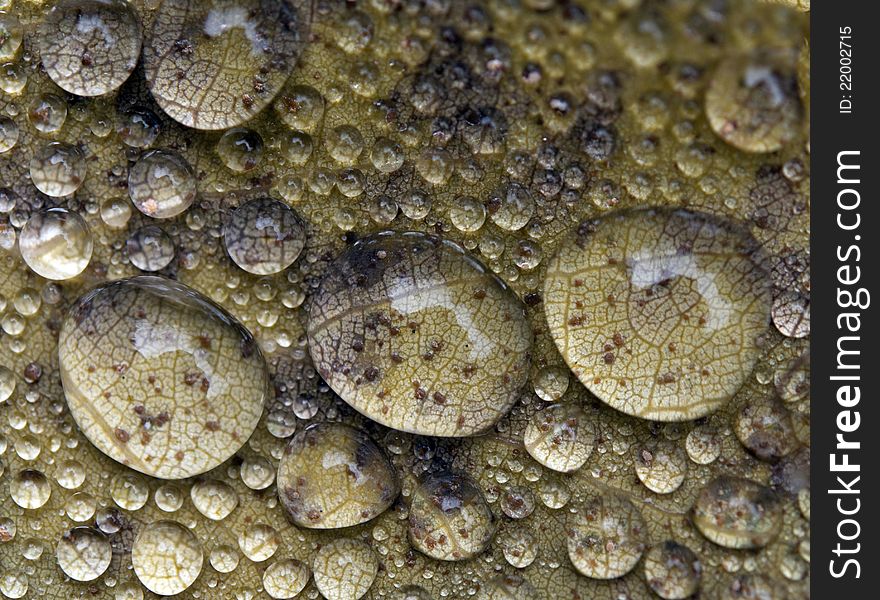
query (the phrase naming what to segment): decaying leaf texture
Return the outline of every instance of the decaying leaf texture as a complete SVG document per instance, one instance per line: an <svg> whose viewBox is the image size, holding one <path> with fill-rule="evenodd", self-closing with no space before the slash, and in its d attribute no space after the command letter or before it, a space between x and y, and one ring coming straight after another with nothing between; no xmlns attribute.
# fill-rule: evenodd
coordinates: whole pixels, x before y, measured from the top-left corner
<svg viewBox="0 0 880 600"><path fill-rule="evenodd" d="M809 581L809 77L805 2L457 1L79 0L0 2L0 598L244 598L497 599L806 598Z"/></svg>

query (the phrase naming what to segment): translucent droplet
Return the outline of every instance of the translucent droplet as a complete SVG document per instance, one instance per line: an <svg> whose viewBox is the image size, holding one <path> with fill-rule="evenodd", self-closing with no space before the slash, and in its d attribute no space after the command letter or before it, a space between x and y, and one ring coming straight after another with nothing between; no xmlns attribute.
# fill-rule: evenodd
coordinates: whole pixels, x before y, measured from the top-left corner
<svg viewBox="0 0 880 600"><path fill-rule="evenodd" d="M592 453L596 443L595 427L583 410L575 404L555 404L536 412L529 421L524 434L524 444L529 454L541 464L556 471L569 472L580 469Z"/></svg>
<svg viewBox="0 0 880 600"><path fill-rule="evenodd" d="M121 141L128 146L135 148L147 148L155 142L160 132L161 122L154 112L146 108L138 107L133 107L120 116L117 128L117 133Z"/></svg>
<svg viewBox="0 0 880 600"><path fill-rule="evenodd" d="M50 482L42 472L35 470L27 469L19 472L10 482L9 491L12 499L19 507L27 509L37 509L43 506L49 500L52 490Z"/></svg>
<svg viewBox="0 0 880 600"><path fill-rule="evenodd" d="M310 570L306 564L298 560L292 559L286 559L274 563L265 570L262 578L263 588L270 597L277 600L286 600L296 597L305 587L311 576Z"/></svg>
<svg viewBox="0 0 880 600"><path fill-rule="evenodd" d="M147 225L136 230L129 237L126 243L126 248L131 264L142 271L151 272L160 271L169 265L174 258L176 251L174 243L170 235L163 228L153 225Z"/></svg>
<svg viewBox="0 0 880 600"><path fill-rule="evenodd" d="M678 489L687 477L688 465L686 453L682 448L670 442L650 442L636 448L634 458L635 470L639 479L647 488L656 493L661 494L671 493Z"/></svg>
<svg viewBox="0 0 880 600"><path fill-rule="evenodd" d="M38 190L49 196L56 197L63 197L73 194L83 183L87 170L85 157L79 147L60 142L52 142L36 151L30 162L29 168L31 180Z"/></svg>
<svg viewBox="0 0 880 600"><path fill-rule="evenodd" d="M504 557L510 565L516 568L525 568L532 564L536 558L539 546L539 542L529 529L514 529L516 530L506 532L499 541Z"/></svg>
<svg viewBox="0 0 880 600"><path fill-rule="evenodd" d="M12 395L16 388L17 382L15 374L11 370L4 366L0 365L0 403L6 402Z"/></svg>
<svg viewBox="0 0 880 600"><path fill-rule="evenodd" d="M155 502L158 508L165 512L171 513L177 511L182 507L184 500L184 492L178 485L171 483L166 483L159 487L156 491L154 496Z"/></svg>
<svg viewBox="0 0 880 600"><path fill-rule="evenodd" d="M236 569L239 563L240 558L236 549L231 546L225 545L220 545L213 549L210 554L209 559L212 567L220 573L230 573Z"/></svg>
<svg viewBox="0 0 880 600"><path fill-rule="evenodd" d="M111 198L106 200L101 204L100 213L102 221L109 227L113 229L122 229L127 226L132 214L132 207L130 201L126 198Z"/></svg>
<svg viewBox="0 0 880 600"><path fill-rule="evenodd" d="M81 96L99 96L110 92L120 87L133 71L140 57L142 39L139 18L133 7L123 0L63 0L54 5L43 20L38 40L41 62L48 76L65 91Z"/></svg>
<svg viewBox="0 0 880 600"><path fill-rule="evenodd" d="M706 214L654 209L619 212L601 219L582 223L574 237L550 262L544 288L544 306L549 329L563 357L584 385L613 408L634 416L659 421L691 420L711 413L728 401L751 373L759 354L759 337L766 331L770 304L769 282L757 243L744 229Z"/></svg>
<svg viewBox="0 0 880 600"><path fill-rule="evenodd" d="M532 334L522 305L509 288L456 245L424 234L387 232L362 239L341 256L328 271L312 300L308 329L310 351L321 376L349 404L376 421L399 430L434 436L466 436L487 430L507 411L525 380ZM356 333L368 327L372 333L368 336Z"/></svg>
<svg viewBox="0 0 880 600"><path fill-rule="evenodd" d="M15 121L8 117L0 116L0 154L6 153L14 148L18 142L19 138L19 128Z"/></svg>
<svg viewBox="0 0 880 600"><path fill-rule="evenodd" d="M526 188L515 182L510 184L505 188L492 194L489 199L488 210L491 220L502 229L509 231L517 231L523 228L531 218L535 209L535 204L531 194Z"/></svg>
<svg viewBox="0 0 880 600"><path fill-rule="evenodd" d="M149 488L144 478L136 474L130 473L121 473L112 480L110 487L110 494L113 500L119 507L130 511L134 511L138 510L144 506L148 500L149 496Z"/></svg>
<svg viewBox="0 0 880 600"><path fill-rule="evenodd" d="M571 516L568 531L568 555L577 572L594 579L613 579L623 576L633 569L641 557L645 547L646 526L640 511L624 498L613 496L590 499Z"/></svg>
<svg viewBox="0 0 880 600"><path fill-rule="evenodd" d="M372 549L366 543L346 538L340 538L327 543L319 549L313 563L314 580L319 592L326 600L358 600L366 594L372 585L378 571L378 560Z"/></svg>
<svg viewBox="0 0 880 600"><path fill-rule="evenodd" d="M226 167L235 172L245 172L250 171L257 167L262 158L264 145L262 138L257 132L244 128L232 128L224 133L217 145L216 151Z"/></svg>
<svg viewBox="0 0 880 600"><path fill-rule="evenodd" d="M131 552L131 560L135 573L142 584L151 591L160 595L172 595L180 593L189 588L200 574L203 564L203 551L195 535L181 524L173 521L157 521L144 526L133 541Z"/></svg>
<svg viewBox="0 0 880 600"><path fill-rule="evenodd" d="M272 557L275 553L281 541L279 534L274 528L266 524L259 523L254 525L249 525L239 536L238 541L239 547L244 555L253 562L262 562Z"/></svg>
<svg viewBox="0 0 880 600"><path fill-rule="evenodd" d="M28 118L34 128L43 133L53 133L59 131L66 121L68 114L68 106L66 101L62 98L54 94L42 94L33 100L28 109Z"/></svg>
<svg viewBox="0 0 880 600"><path fill-rule="evenodd" d="M109 567L112 557L112 549L109 539L100 532L90 527L77 527L63 534L56 548L56 556L59 566L64 573L72 579L78 581L93 581L102 575Z"/></svg>
<svg viewBox="0 0 880 600"><path fill-rule="evenodd" d="M194 3L189 0L166 0L155 10L153 23L146 35L143 53L144 70L152 95L163 110L181 124L198 129L218 130L236 126L253 117L271 102L289 76L307 39L307 27L311 19L308 5L303 1L261 0L242 0L231 6L217 7L212 3Z"/></svg>
<svg viewBox="0 0 880 600"><path fill-rule="evenodd" d="M275 480L275 468L267 459L261 456L250 456L243 461L240 469L240 473L242 480L250 489L257 490L267 489Z"/></svg>
<svg viewBox="0 0 880 600"><path fill-rule="evenodd" d="M234 489L228 484L217 480L200 480L193 484L190 494L193 504L200 513L207 518L216 521L224 520L238 505L238 496Z"/></svg>
<svg viewBox="0 0 880 600"><path fill-rule="evenodd" d="M496 525L495 519L483 493L475 482L465 475L442 473L427 477L412 493L409 521L409 539L414 548L434 559L450 561L464 560L476 556L486 549L495 533Z"/></svg>
<svg viewBox="0 0 880 600"><path fill-rule="evenodd" d="M281 93L274 105L276 111L284 124L293 129L305 132L314 132L322 122L325 104L323 98L319 92L310 86L297 85Z"/></svg>
<svg viewBox="0 0 880 600"><path fill-rule="evenodd" d="M224 227L224 241L228 254L239 267L248 272L258 275L266 275L280 272L289 267L298 257L305 246L306 236L304 223L296 213L284 203L268 198L261 198L244 203L234 211Z"/></svg>
<svg viewBox="0 0 880 600"><path fill-rule="evenodd" d="M702 573L702 566L696 555L689 548L674 541L668 541L652 547L646 554L644 562L644 571L646 580L653 591L661 598L665 600L682 600L692 597L698 590Z"/></svg>
<svg viewBox="0 0 880 600"><path fill-rule="evenodd" d="M196 291L173 281L157 277L143 276L101 285L79 299L64 322L59 339L60 374L71 413L84 434L105 454L137 470L157 477L174 479L196 475L219 465L238 450L254 430L261 416L268 380L265 362L252 336L231 315Z"/></svg>
<svg viewBox="0 0 880 600"><path fill-rule="evenodd" d="M362 431L340 424L322 423L312 425L296 434L285 449L278 472L278 494L289 516L299 526L322 529L347 527L368 521L385 511L399 494L400 486L395 470L385 453Z"/></svg>
<svg viewBox="0 0 880 600"><path fill-rule="evenodd" d="M706 93L705 106L707 116L714 131L724 140L738 149L748 152L772 152L781 148L797 135L802 120L802 108L799 96L794 57L791 53L779 52L772 54L765 51L749 55L736 55L722 61L716 69Z"/></svg>
<svg viewBox="0 0 880 600"><path fill-rule="evenodd" d="M782 526L783 513L782 507L774 493L768 488L751 480L724 476L715 479L704 488L696 500L692 509L693 521L702 534L711 541L726 548L744 549L761 548L771 542L778 534Z"/></svg>
<svg viewBox="0 0 880 600"><path fill-rule="evenodd" d="M0 12L0 61L6 62L14 59L23 41L23 29L19 20L14 14L5 12Z"/></svg>
<svg viewBox="0 0 880 600"><path fill-rule="evenodd" d="M480 230L484 223L487 215L487 211L485 205L472 197L466 196L455 200L450 207L449 212L449 216L452 223L459 231L466 233L472 233Z"/></svg>
<svg viewBox="0 0 880 600"><path fill-rule="evenodd" d="M178 215L190 207L196 196L196 180L192 169L187 161L178 153L167 150L153 150L142 155L130 170L128 180L129 196L136 207L145 215L156 218L168 218Z"/></svg>

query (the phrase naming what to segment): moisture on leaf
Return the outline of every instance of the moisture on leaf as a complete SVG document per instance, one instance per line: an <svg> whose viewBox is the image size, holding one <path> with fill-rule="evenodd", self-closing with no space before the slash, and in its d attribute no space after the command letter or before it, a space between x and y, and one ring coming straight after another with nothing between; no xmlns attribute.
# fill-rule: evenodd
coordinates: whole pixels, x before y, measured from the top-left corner
<svg viewBox="0 0 880 600"><path fill-rule="evenodd" d="M758 338L766 330L769 318L770 291L756 241L745 231L723 220L700 213L651 209L618 213L581 224L576 234L551 260L544 286L546 318L556 345L577 377L604 402L627 414L658 421L688 421L711 413L727 402L748 377L759 355Z"/></svg>
<svg viewBox="0 0 880 600"><path fill-rule="evenodd" d="M328 271L311 303L308 328L310 352L323 378L349 404L368 417L399 430L428 435L461 437L483 432L504 415L516 399L516 393L526 380L532 334L521 303L508 287L456 244L423 234L386 232L361 240L346 251Z"/></svg>
<svg viewBox="0 0 880 600"><path fill-rule="evenodd" d="M116 460L139 471L162 478L182 478L202 473L222 463L248 440L262 413L267 377L265 362L251 335L225 311L191 289L170 280L146 276L106 284L87 293L74 305L63 325L59 340L59 358L63 385L69 407L81 430L99 449Z"/></svg>

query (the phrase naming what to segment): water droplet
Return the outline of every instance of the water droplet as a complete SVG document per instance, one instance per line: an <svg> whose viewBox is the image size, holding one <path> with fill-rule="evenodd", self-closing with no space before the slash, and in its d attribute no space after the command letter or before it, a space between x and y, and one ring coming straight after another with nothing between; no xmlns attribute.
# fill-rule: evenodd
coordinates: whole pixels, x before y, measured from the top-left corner
<svg viewBox="0 0 880 600"><path fill-rule="evenodd" d="M516 568L525 568L532 564L536 558L539 544L532 532L527 529L517 529L505 532L499 541L504 557L510 565Z"/></svg>
<svg viewBox="0 0 880 600"><path fill-rule="evenodd" d="M535 202L530 192L520 184L513 182L503 189L495 192L489 197L488 210L491 220L502 229L509 231L517 231L523 228L531 218L535 210Z"/></svg>
<svg viewBox="0 0 880 600"><path fill-rule="evenodd" d="M314 132L322 122L325 104L323 98L319 92L310 86L298 85L283 91L276 101L274 106L283 123L292 129L304 132Z"/></svg>
<svg viewBox="0 0 880 600"><path fill-rule="evenodd" d="M449 217L453 225L460 231L464 233L473 233L479 230L485 222L487 211L485 205L472 197L466 196L459 198L452 203L449 210Z"/></svg>
<svg viewBox="0 0 880 600"><path fill-rule="evenodd" d="M248 525L246 529L239 535L238 541L239 547L244 555L253 562L262 562L272 557L275 553L281 541L279 534L274 528L266 524L260 523L253 525Z"/></svg>
<svg viewBox="0 0 880 600"><path fill-rule="evenodd" d="M791 414L785 406L775 398L765 398L752 401L743 407L737 415L734 428L737 437L743 445L760 459L773 462L793 452L799 445L794 430Z"/></svg>
<svg viewBox="0 0 880 600"><path fill-rule="evenodd" d="M28 469L19 472L11 481L9 489L12 500L19 506L26 509L37 509L46 504L50 497L52 490L50 482L42 472L35 470Z"/></svg>
<svg viewBox="0 0 880 600"><path fill-rule="evenodd" d="M621 577L631 571L640 559L645 547L644 539L646 527L643 517L637 508L624 498L612 496L587 500L570 518L567 547L570 560L579 573L594 579L612 579Z"/></svg>
<svg viewBox="0 0 880 600"><path fill-rule="evenodd" d="M144 526L135 538L131 551L132 566L140 582L149 590L160 595L172 595L180 593L189 588L199 575L203 565L203 551L195 535L181 524L173 521L157 521Z"/></svg>
<svg viewBox="0 0 880 600"><path fill-rule="evenodd" d="M637 447L634 454L635 471L640 481L650 490L659 494L669 494L678 489L685 480L687 473L687 457L685 451L673 443L658 441Z"/></svg>
<svg viewBox="0 0 880 600"><path fill-rule="evenodd" d="M210 479L200 480L193 484L190 494L194 507L204 516L215 521L220 521L226 518L238 505L238 495L230 485L221 481Z"/></svg>
<svg viewBox="0 0 880 600"><path fill-rule="evenodd" d="M706 92L705 107L709 122L716 134L733 146L746 152L772 152L780 149L798 134L802 117L802 107L800 102L794 61L794 57L782 52L759 52L751 55L737 55L723 60L717 67Z"/></svg>
<svg viewBox="0 0 880 600"><path fill-rule="evenodd" d="M65 91L81 96L99 96L113 91L122 85L134 69L140 57L142 39L139 19L133 7L123 0L64 0L54 5L43 20L38 41L42 66L51 79Z"/></svg>
<svg viewBox="0 0 880 600"><path fill-rule="evenodd" d="M148 225L138 229L131 234L126 242L126 248L131 264L142 271L151 272L159 271L168 266L175 257L176 249L171 236L161 227L154 225Z"/></svg>
<svg viewBox="0 0 880 600"><path fill-rule="evenodd" d="M644 573L649 586L659 597L665 600L683 600L691 597L696 593L699 586L702 572L702 566L695 554L687 547L673 541L668 541L652 547L646 554L644 562Z"/></svg>
<svg viewBox="0 0 880 600"><path fill-rule="evenodd" d="M575 404L555 404L536 412L531 418L524 433L524 444L529 454L541 464L556 471L569 472L579 469L591 455L596 442L595 427L583 410Z"/></svg>
<svg viewBox="0 0 880 600"><path fill-rule="evenodd" d="M311 576L308 566L299 560L287 559L273 563L263 573L262 581L264 589L271 598L278 600L286 600L296 597L305 587Z"/></svg>
<svg viewBox="0 0 880 600"><path fill-rule="evenodd" d="M225 247L233 261L245 271L258 275L266 275L281 272L292 264L298 257L305 246L306 236L304 223L300 217L284 203L268 198L261 198L244 203L233 212L223 229Z"/></svg>
<svg viewBox="0 0 880 600"><path fill-rule="evenodd" d="M54 94L42 94L33 100L28 109L28 118L34 128L43 133L53 133L59 131L66 121L68 114L68 106L66 101L62 98Z"/></svg>
<svg viewBox="0 0 880 600"><path fill-rule="evenodd" d="M322 529L348 527L373 519L387 509L396 498L400 490L398 479L391 462L382 450L364 432L341 424L322 423L311 425L294 436L284 452L278 472L277 486L280 499L292 520L299 526Z"/></svg>
<svg viewBox="0 0 880 600"><path fill-rule="evenodd" d="M349 404L372 419L396 429L425 435L464 436L487 430L509 409L526 378L532 334L521 304L509 288L456 245L419 233L385 233L362 239L341 256L329 270L312 300L308 330L310 351L321 376ZM367 336L355 333L368 327L374 332ZM505 315L490 320L486 315Z"/></svg>
<svg viewBox="0 0 880 600"><path fill-rule="evenodd" d="M157 115L149 109L140 107L133 107L120 116L117 131L121 141L128 146L135 148L146 148L152 145L160 134L161 123Z"/></svg>
<svg viewBox="0 0 880 600"><path fill-rule="evenodd" d="M112 557L112 550L110 542L102 533L90 527L77 527L63 534L56 548L56 556L59 566L64 573L72 579L78 581L92 581L101 576L109 567Z"/></svg>
<svg viewBox="0 0 880 600"><path fill-rule="evenodd" d="M256 427L262 412L268 379L265 361L253 337L227 312L197 292L181 284L160 277L142 276L101 285L78 300L63 324L59 340L59 357L62 381L71 413L84 434L104 453L136 470L161 478L181 478L196 475L221 464L242 446Z"/></svg>
<svg viewBox="0 0 880 600"><path fill-rule="evenodd" d="M217 144L216 151L226 167L235 172L247 172L256 168L262 159L264 144L261 136L255 131L245 128L232 128L224 133Z"/></svg>
<svg viewBox="0 0 880 600"><path fill-rule="evenodd" d="M18 18L13 14L5 12L0 12L0 61L5 62L14 59L23 41L23 29Z"/></svg>
<svg viewBox="0 0 880 600"><path fill-rule="evenodd" d="M313 563L314 580L319 592L326 600L358 600L368 592L378 572L378 560L372 549L365 543L351 539L341 538L333 540L319 549Z"/></svg>
<svg viewBox="0 0 880 600"><path fill-rule="evenodd" d="M722 476L713 480L701 491L692 509L693 521L702 534L711 541L723 547L739 549L761 548L771 542L778 534L782 525L782 507L773 492L768 488L751 480Z"/></svg>
<svg viewBox="0 0 880 600"><path fill-rule="evenodd" d="M558 348L579 379L604 402L625 413L652 420L669 421L691 420L711 413L729 400L751 373L759 353L758 340L767 328L770 298L767 274L761 265L757 243L747 232L709 215L684 211L643 210L623 212L581 225L576 236L551 261L544 288L545 308L549 328Z"/></svg>
<svg viewBox="0 0 880 600"><path fill-rule="evenodd" d="M496 526L495 519L483 493L475 482L465 475L449 473L430 475L413 491L409 519L409 539L414 548L434 559L450 561L464 560L482 553L488 546L495 532Z"/></svg>
<svg viewBox="0 0 880 600"><path fill-rule="evenodd" d="M51 142L37 151L32 158L29 165L30 177L35 187L48 196L57 197L69 196L79 189L85 178L87 169L85 157L79 147L60 142Z"/></svg>
<svg viewBox="0 0 880 600"><path fill-rule="evenodd" d="M186 160L176 152L165 150L153 150L142 155L130 170L128 180L129 195L135 206L144 214L151 217L163 219L178 215L190 207L196 196L196 180L192 169Z"/></svg>
<svg viewBox="0 0 880 600"><path fill-rule="evenodd" d="M130 511L134 511L138 510L144 506L148 500L149 496L149 488L144 478L136 474L124 472L116 476L112 481L110 487L110 494L113 500L119 507Z"/></svg>
<svg viewBox="0 0 880 600"><path fill-rule="evenodd" d="M0 154L6 153L14 148L18 142L20 133L19 128L15 121L8 117L0 116Z"/></svg>
<svg viewBox="0 0 880 600"><path fill-rule="evenodd" d="M234 547L226 545L222 545L213 549L210 554L209 559L212 567L220 573L230 573L236 569L239 563L239 555Z"/></svg>

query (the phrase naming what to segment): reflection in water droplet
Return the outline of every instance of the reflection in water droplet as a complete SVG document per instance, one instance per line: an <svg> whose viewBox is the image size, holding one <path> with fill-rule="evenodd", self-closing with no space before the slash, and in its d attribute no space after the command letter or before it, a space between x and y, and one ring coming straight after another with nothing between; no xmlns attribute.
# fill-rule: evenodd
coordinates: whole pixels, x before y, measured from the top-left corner
<svg viewBox="0 0 880 600"><path fill-rule="evenodd" d="M99 96L110 92L120 87L134 70L141 52L141 34L138 16L133 7L123 0L63 0L54 5L43 20L38 41L42 66L51 79L65 91L81 96Z"/></svg>
<svg viewBox="0 0 880 600"><path fill-rule="evenodd" d="M322 423L312 425L296 434L285 449L278 472L278 494L290 518L299 526L319 529L348 527L373 519L387 509L398 495L400 488L396 472L385 453L362 431L340 424Z"/></svg>
<svg viewBox="0 0 880 600"><path fill-rule="evenodd" d="M14 148L18 142L19 136L19 128L15 121L8 117L4 116L0 116L0 154L6 153Z"/></svg>
<svg viewBox="0 0 880 600"><path fill-rule="evenodd" d="M768 488L751 480L722 476L709 483L700 493L693 506L692 513L694 523L703 535L711 541L723 547L739 549L761 548L771 542L778 534L781 528L783 515L782 507L774 493Z"/></svg>
<svg viewBox="0 0 880 600"><path fill-rule="evenodd" d="M203 553L200 545L194 534L179 523L172 521L159 521L144 525L132 544L131 559L135 573L142 584L152 592L162 595L171 595L180 593L189 588L199 575L203 565Z"/></svg>
<svg viewBox="0 0 880 600"><path fill-rule="evenodd" d="M659 494L670 494L679 488L686 478L688 466L686 453L681 447L669 442L649 442L648 444L637 447L635 451L634 461L636 474L641 482L650 490Z"/></svg>
<svg viewBox="0 0 880 600"><path fill-rule="evenodd" d="M250 171L257 167L261 160L263 153L263 139L256 131L244 128L232 128L225 132L221 137L217 145L216 152L226 167L235 172L245 172Z"/></svg>
<svg viewBox="0 0 880 600"><path fill-rule="evenodd" d="M131 264L142 271L151 272L160 271L169 265L175 257L176 249L171 236L161 227L154 225L148 225L138 229L131 234L126 242L126 248Z"/></svg>
<svg viewBox="0 0 880 600"><path fill-rule="evenodd" d="M368 592L378 572L378 560L372 549L366 543L346 538L340 538L332 541L320 548L313 563L314 580L319 592L326 600L358 600Z"/></svg>
<svg viewBox="0 0 880 600"><path fill-rule="evenodd" d="M238 505L238 495L230 485L221 481L208 479L200 480L193 484L190 494L193 504L200 513L211 520L218 521L225 519Z"/></svg>
<svg viewBox="0 0 880 600"><path fill-rule="evenodd" d="M142 213L148 216L161 219L173 217L183 212L190 207L196 196L196 178L190 165L180 154L167 150L153 150L142 155L130 170L128 180L128 192L133 203Z"/></svg>
<svg viewBox="0 0 880 600"><path fill-rule="evenodd" d="M574 567L583 575L596 579L613 579L623 576L633 569L643 553L645 546L646 525L640 511L624 498L613 496L590 499L571 516L568 531L568 555Z"/></svg>
<svg viewBox="0 0 880 600"><path fill-rule="evenodd" d="M730 223L702 213L653 209L621 212L581 225L572 240L562 247L550 263L544 289L545 309L548 325L558 348L579 379L602 400L621 412L662 422L689 420L709 414L728 401L752 371L759 354L758 339L767 329L770 299L769 283L757 243L747 232Z"/></svg>
<svg viewBox="0 0 880 600"><path fill-rule="evenodd" d="M22 258L33 271L47 279L64 280L75 277L84 271L91 258L93 247L91 232L84 219L77 214L61 208L53 208L33 214L22 230L19 241Z"/></svg>
<svg viewBox="0 0 880 600"><path fill-rule="evenodd" d="M682 600L692 597L696 592L699 586L702 572L702 566L695 554L687 547L671 540L652 547L647 553L644 562L644 574L649 586L661 598L665 600Z"/></svg>
<svg viewBox="0 0 880 600"><path fill-rule="evenodd" d="M279 534L274 528L266 524L259 523L255 525L249 525L239 536L238 541L239 547L244 555L253 562L262 562L272 557L275 553L281 541Z"/></svg>
<svg viewBox="0 0 880 600"><path fill-rule="evenodd" d="M46 504L50 497L52 492L51 484L45 475L40 471L28 469L21 471L11 480L9 488L10 495L13 501L19 506L26 509L37 509Z"/></svg>
<svg viewBox="0 0 880 600"><path fill-rule="evenodd" d="M302 591L309 580L311 575L309 568L303 562L293 559L287 559L273 563L263 573L262 581L264 589L271 598L278 600L285 600L293 598Z"/></svg>
<svg viewBox="0 0 880 600"><path fill-rule="evenodd" d="M101 285L80 298L67 315L59 337L60 374L71 413L84 434L105 454L139 471L162 478L181 478L199 474L222 463L245 443L258 424L269 379L263 357L252 335L224 310L194 290L176 282L158 277L142 276Z"/></svg>
<svg viewBox="0 0 880 600"><path fill-rule="evenodd" d="M488 546L495 532L496 524L494 516L482 492L476 483L465 475L447 473L429 476L413 491L409 519L409 539L414 548L434 559L452 561L468 559L484 551Z"/></svg>
<svg viewBox="0 0 880 600"><path fill-rule="evenodd" d="M297 259L305 245L305 225L298 215L284 203L268 198L261 198L244 203L234 211L225 225L223 231L225 247L229 255L236 264L245 271L258 275L266 275L280 272L287 268Z"/></svg>
<svg viewBox="0 0 880 600"><path fill-rule="evenodd" d="M509 409L526 378L532 334L521 303L509 288L457 245L423 234L385 232L360 240L330 267L311 303L308 327L309 349L320 374L345 401L368 417L399 430L435 436L468 436L487 430ZM365 330L371 331L370 336L356 333Z"/></svg>
<svg viewBox="0 0 880 600"><path fill-rule="evenodd" d="M560 472L570 472L579 469L591 455L596 442L595 427L583 410L574 403L552 405L536 412L529 421L524 434L524 444L530 455L543 465Z"/></svg>
<svg viewBox="0 0 880 600"><path fill-rule="evenodd" d="M66 575L77 581L91 581L97 579L106 571L110 564L112 556L112 550L110 542L103 534L89 527L77 527L63 534L56 548L56 556L59 566Z"/></svg>
<svg viewBox="0 0 880 600"><path fill-rule="evenodd" d="M30 177L35 187L46 195L54 197L63 197L74 193L82 185L87 169L84 154L79 147L60 142L52 142L37 151L32 158L29 165Z"/></svg>

